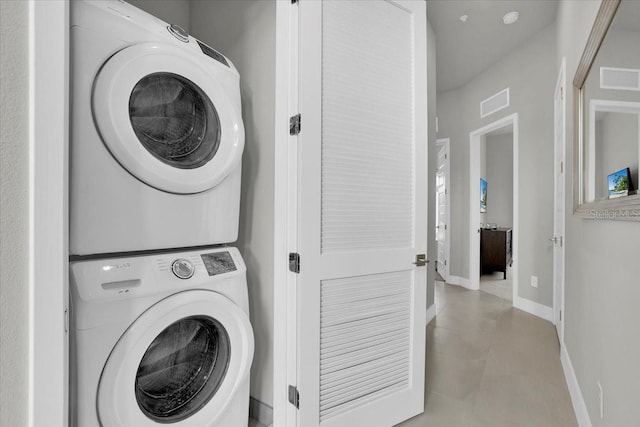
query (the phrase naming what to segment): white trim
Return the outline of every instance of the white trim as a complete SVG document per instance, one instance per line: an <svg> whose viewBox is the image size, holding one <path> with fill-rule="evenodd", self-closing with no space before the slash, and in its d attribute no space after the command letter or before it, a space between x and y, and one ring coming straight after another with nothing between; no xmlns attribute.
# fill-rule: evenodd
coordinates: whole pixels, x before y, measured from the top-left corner
<svg viewBox="0 0 640 427"><path fill-rule="evenodd" d="M510 106L510 91L508 87L493 95L484 100L480 102L480 114L481 118L484 118ZM490 112L483 113L483 105L489 101L493 99L501 96L501 95L506 92L506 104L494 110L488 111Z"/></svg>
<svg viewBox="0 0 640 427"><path fill-rule="evenodd" d="M69 0L45 1L29 0L29 7L29 181L29 404L29 427L43 426L59 427L68 426L68 335L65 330L65 312L68 308L68 103L69 86L68 71L69 47Z"/></svg>
<svg viewBox="0 0 640 427"><path fill-rule="evenodd" d="M296 276L288 270L288 253L298 250L295 240L296 220L296 172L295 163L297 156L295 148L295 138L289 135L288 127L289 117L297 111L297 20L297 7L289 2L276 1L276 45L275 140L274 205L274 320L273 425L284 426L297 426L297 414L294 406L288 403L288 385L296 385L297 369L296 342Z"/></svg>
<svg viewBox="0 0 640 427"><path fill-rule="evenodd" d="M428 325L436 316L437 312L435 303L434 303L429 307L427 308L426 313L426 325Z"/></svg>
<svg viewBox="0 0 640 427"><path fill-rule="evenodd" d="M449 275L448 278L445 278L447 284L465 287L465 288L473 290L477 288L473 288L469 279L458 276Z"/></svg>
<svg viewBox="0 0 640 427"><path fill-rule="evenodd" d="M548 321L553 322L553 311L552 307L540 304L534 301L518 296L513 301L513 305L514 307Z"/></svg>
<svg viewBox="0 0 640 427"><path fill-rule="evenodd" d="M480 261L479 257L480 245L480 234L478 230L480 226L480 211L479 207L480 193L479 185L480 179L480 141L482 136L493 131L509 125L513 125L513 214L512 253L513 265L512 269L513 283L513 302L516 302L518 294L519 270L519 253L518 249L519 237L519 124L518 113L514 113L491 123L470 133L470 165L469 169L470 181L470 193L469 206L470 212L469 231L470 235L469 244L469 289L480 289Z"/></svg>
<svg viewBox="0 0 640 427"><path fill-rule="evenodd" d="M572 403L579 427L592 427L591 421L580 387L565 344L562 342L560 358L569 392L571 397Z"/></svg>
<svg viewBox="0 0 640 427"><path fill-rule="evenodd" d="M451 227L450 229L451 217L451 194L450 190L451 186L451 161L450 138L441 138L436 140L436 146L444 145L446 150L447 157L445 161L445 188L446 192L445 197L446 213L445 222L446 226L445 233L445 260L447 264L442 272L438 270L438 272L447 282L449 275L450 255ZM436 264L438 263L437 254L436 256ZM436 205L438 203L436 199Z"/></svg>

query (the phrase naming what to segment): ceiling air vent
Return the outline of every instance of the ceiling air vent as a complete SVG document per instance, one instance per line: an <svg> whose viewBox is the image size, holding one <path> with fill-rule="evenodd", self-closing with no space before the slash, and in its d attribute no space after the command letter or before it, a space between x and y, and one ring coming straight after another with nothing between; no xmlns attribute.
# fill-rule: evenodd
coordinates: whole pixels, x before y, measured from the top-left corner
<svg viewBox="0 0 640 427"><path fill-rule="evenodd" d="M600 67L600 85L602 89L629 90L640 91L640 70L636 69L629 69L605 67Z"/></svg>
<svg viewBox="0 0 640 427"><path fill-rule="evenodd" d="M480 103L480 108L481 118L483 118L498 111L508 107L510 101L509 92L509 88L507 88L486 99Z"/></svg>

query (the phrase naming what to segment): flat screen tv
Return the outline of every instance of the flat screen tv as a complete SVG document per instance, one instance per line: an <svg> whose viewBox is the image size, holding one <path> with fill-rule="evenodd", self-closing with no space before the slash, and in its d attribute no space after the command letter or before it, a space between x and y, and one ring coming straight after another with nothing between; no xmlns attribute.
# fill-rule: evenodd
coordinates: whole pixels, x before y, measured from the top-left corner
<svg viewBox="0 0 640 427"><path fill-rule="evenodd" d="M634 188L629 167L621 170L608 175L608 194L610 199L615 198L626 196L633 192Z"/></svg>

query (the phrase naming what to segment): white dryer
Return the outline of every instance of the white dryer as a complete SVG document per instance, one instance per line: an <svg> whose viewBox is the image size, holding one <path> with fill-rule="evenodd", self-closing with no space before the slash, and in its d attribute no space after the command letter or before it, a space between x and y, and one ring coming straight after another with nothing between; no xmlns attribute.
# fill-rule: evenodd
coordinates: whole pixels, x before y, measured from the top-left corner
<svg viewBox="0 0 640 427"><path fill-rule="evenodd" d="M79 427L144 427L155 426L190 427L245 427L248 422L249 390L249 373L254 347L253 335L248 316L248 302L245 265L237 249L225 247L178 253L163 253L145 256L84 261L71 263L71 331L72 425Z"/></svg>
<svg viewBox="0 0 640 427"><path fill-rule="evenodd" d="M239 214L241 163L244 141L238 72L227 58L177 27L168 24L125 2L116 0L78 0L71 3L71 90L70 179L70 254L83 255L188 247L232 242L237 239Z"/></svg>

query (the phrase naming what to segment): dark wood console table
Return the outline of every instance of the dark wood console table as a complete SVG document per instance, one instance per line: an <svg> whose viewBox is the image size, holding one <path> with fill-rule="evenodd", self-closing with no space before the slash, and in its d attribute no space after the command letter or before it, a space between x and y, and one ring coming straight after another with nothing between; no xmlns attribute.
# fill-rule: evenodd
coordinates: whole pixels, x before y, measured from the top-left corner
<svg viewBox="0 0 640 427"><path fill-rule="evenodd" d="M480 262L481 274L487 273L495 271L500 271L504 273L504 279L506 279L507 268L512 264L512 228L485 229L481 229L480 250Z"/></svg>

